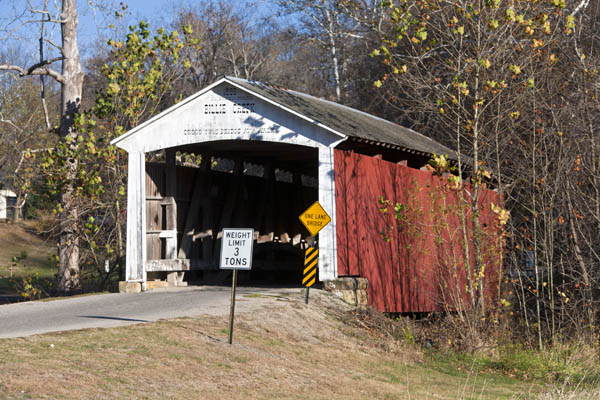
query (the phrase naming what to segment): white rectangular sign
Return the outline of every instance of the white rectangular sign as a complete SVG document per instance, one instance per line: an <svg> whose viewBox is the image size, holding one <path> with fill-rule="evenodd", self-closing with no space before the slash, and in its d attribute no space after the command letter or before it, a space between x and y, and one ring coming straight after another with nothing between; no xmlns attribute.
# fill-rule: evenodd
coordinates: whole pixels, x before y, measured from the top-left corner
<svg viewBox="0 0 600 400"><path fill-rule="evenodd" d="M252 228L224 228L223 230L221 248L220 269L231 269L250 270L251 268L253 251L254 231Z"/></svg>

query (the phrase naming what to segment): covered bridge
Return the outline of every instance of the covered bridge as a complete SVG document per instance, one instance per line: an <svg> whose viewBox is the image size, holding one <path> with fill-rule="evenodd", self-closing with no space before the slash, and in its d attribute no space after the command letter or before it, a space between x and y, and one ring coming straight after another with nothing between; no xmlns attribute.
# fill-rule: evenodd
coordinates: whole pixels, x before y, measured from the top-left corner
<svg viewBox="0 0 600 400"><path fill-rule="evenodd" d="M455 159L455 152L417 132L357 110L301 93L253 81L225 77L115 139L112 143L128 152L128 180L126 280L146 286L149 280L167 273L170 280L181 281L184 271L201 271L205 274L217 273L221 230L225 227L250 227L255 229L255 250L252 273L256 279L280 275L286 271L300 281L304 241L309 235L297 218L304 209L317 199L333 220L317 235L320 254L318 274L321 282L340 277L365 277L369 282L369 302L382 311L431 311L438 309L444 295L442 287L449 284L432 278L440 257L431 236L421 243L402 243L403 238L385 236L390 223L381 201L429 204L413 208L421 226L434 211L427 188L444 186L443 180L419 169L435 154L446 154ZM451 248L457 245L452 235L445 234ZM420 252L406 253L410 246L420 246ZM464 276L454 279L463 285ZM492 199L497 201L494 192L488 191Z"/></svg>

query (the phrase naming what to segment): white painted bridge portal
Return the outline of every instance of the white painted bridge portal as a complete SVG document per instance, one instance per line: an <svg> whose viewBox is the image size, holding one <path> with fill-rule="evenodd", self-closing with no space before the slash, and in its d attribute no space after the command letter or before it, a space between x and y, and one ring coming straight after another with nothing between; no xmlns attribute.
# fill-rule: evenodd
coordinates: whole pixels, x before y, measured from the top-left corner
<svg viewBox="0 0 600 400"><path fill-rule="evenodd" d="M146 154L166 148L167 188L175 183L175 151L187 151L199 145L219 147L222 153L235 148L243 152L245 147L259 153L262 145L266 152L283 148L272 144L295 145L313 149L312 154L317 154L318 200L333 219L319 234L320 259L319 266L319 279L323 281L337 278L336 255L336 228L333 148L348 137L342 133L306 116L272 97L263 95L263 84L234 78L225 77L112 141L116 145L128 152L127 230L126 277L127 282L139 282L146 285L148 269L158 271L147 258L146 173ZM181 258L187 256L177 249L191 232L184 231L182 237L178 240L176 223L172 223L168 231L161 232L161 238L166 238L168 258L174 261L164 270L175 271L185 264ZM293 150L288 150L290 157L294 157ZM295 96L301 99L300 94L293 92ZM277 155L285 158L286 154Z"/></svg>

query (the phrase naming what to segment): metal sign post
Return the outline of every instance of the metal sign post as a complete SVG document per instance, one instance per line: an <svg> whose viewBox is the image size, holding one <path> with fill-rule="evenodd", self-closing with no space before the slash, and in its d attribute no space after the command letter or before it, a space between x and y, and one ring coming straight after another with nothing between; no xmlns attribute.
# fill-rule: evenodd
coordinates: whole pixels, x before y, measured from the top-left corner
<svg viewBox="0 0 600 400"><path fill-rule="evenodd" d="M305 304L308 304L309 292L311 286L316 282L318 262L318 249L315 244L315 237L311 236L308 241L309 246L305 251L305 255L303 275L302 284L306 287L305 298Z"/></svg>
<svg viewBox="0 0 600 400"><path fill-rule="evenodd" d="M306 287L305 296L305 304L308 304L309 296L309 291L310 287Z"/></svg>
<svg viewBox="0 0 600 400"><path fill-rule="evenodd" d="M251 270L254 236L254 230L250 228L224 228L223 231L221 247L220 269L233 269L232 280L232 290L230 311L229 332L229 344L232 344L236 289L237 285L237 270Z"/></svg>
<svg viewBox="0 0 600 400"><path fill-rule="evenodd" d="M232 345L233 331L233 325L235 305L235 301L237 281L237 269L233 269L232 280L232 287L231 298L230 311L229 332L228 343Z"/></svg>
<svg viewBox="0 0 600 400"><path fill-rule="evenodd" d="M300 220L309 232L310 232L311 236L308 240L309 247L305 250L305 258L303 274L302 285L306 287L305 298L305 304L308 304L309 292L310 287L316 282L318 262L318 255L319 251L315 241L317 233L327 225L331 221L330 217L317 200L306 210L299 216Z"/></svg>

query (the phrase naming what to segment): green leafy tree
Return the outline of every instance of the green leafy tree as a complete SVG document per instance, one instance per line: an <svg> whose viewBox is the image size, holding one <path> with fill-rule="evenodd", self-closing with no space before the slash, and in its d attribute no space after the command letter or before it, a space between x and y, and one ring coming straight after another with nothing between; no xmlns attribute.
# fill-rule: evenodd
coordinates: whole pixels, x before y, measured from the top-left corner
<svg viewBox="0 0 600 400"><path fill-rule="evenodd" d="M159 28L153 36L146 22L141 22L138 26L132 27L125 40L110 40L108 44L111 48L109 59L100 70L105 87L97 93L95 104L90 110L76 114L75 121L77 135L58 144L44 159L42 166L47 177L51 195L63 192L67 184L73 188L73 201L77 203L78 214L76 231L81 250L81 264L93 266L88 272L102 285L106 284L109 274L124 264L123 235L126 177L126 160L124 152L109 144L111 140L154 115L169 105L166 100L174 83L180 79L188 61L180 57L180 52L187 46L198 46L197 40L191 39L191 29L186 28L182 37L177 31L169 32ZM111 260L112 270L107 274L103 274L104 260ZM69 179L73 159L77 166L74 179ZM62 211L60 202L54 211L58 216Z"/></svg>

